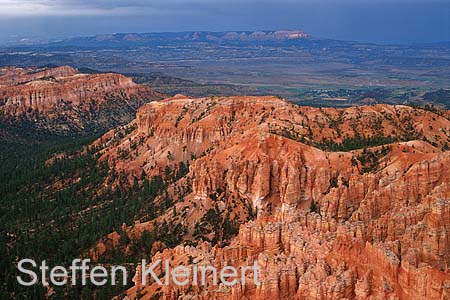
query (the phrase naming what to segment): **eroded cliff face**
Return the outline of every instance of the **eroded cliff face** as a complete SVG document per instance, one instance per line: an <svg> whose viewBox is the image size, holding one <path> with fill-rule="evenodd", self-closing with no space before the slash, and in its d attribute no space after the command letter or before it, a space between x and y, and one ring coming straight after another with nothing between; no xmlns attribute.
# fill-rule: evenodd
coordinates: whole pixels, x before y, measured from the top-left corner
<svg viewBox="0 0 450 300"><path fill-rule="evenodd" d="M138 290L145 300L157 294L164 299L450 299L450 153L448 149L450 122L445 115L408 107L382 105L343 109L321 109L297 106L273 97L242 97L191 99L179 96L174 98L146 104L138 112L136 120L124 127L110 132L96 142L104 160L131 181L166 173L169 184L168 193L174 200L172 206L154 221L130 227L126 230L130 236L139 235L139 228L149 228L153 222L167 221L185 226L184 239L192 242L152 253L152 261L162 258L170 259L173 265L214 265L219 268L224 265L243 266L257 260L262 284L256 287L249 278L245 284L232 287L214 286L160 287L151 282L141 287L139 266L135 278L136 286L128 291L128 296L133 300ZM224 231L226 217L241 224L237 235L229 238ZM340 146L330 145L329 140L345 144L354 150L335 152L320 150ZM219 227L211 229L205 218L212 210L217 212ZM187 173L169 178L180 169L180 162L191 164ZM103 249L92 249L93 254L98 256ZM374 143L364 150L364 143ZM198 230L206 226L210 231ZM218 244L216 231L220 231Z"/></svg>
<svg viewBox="0 0 450 300"><path fill-rule="evenodd" d="M0 69L0 87L11 86L21 84L35 80L48 78L46 79L54 78L67 77L75 75L79 73L77 69L69 66L59 66L61 67L49 68L28 68L6 67Z"/></svg>
<svg viewBox="0 0 450 300"><path fill-rule="evenodd" d="M0 113L3 119L13 122L17 120L32 120L35 126L57 132L63 132L73 130L79 131L95 129L100 130L123 124L131 121L138 107L148 101L161 99L161 95L155 92L151 88L133 83L131 79L119 74L82 74L72 67L64 66L56 68L40 70L11 68L3 70L0 80Z"/></svg>
<svg viewBox="0 0 450 300"><path fill-rule="evenodd" d="M261 143L256 140L269 136L278 136L294 142L321 148L328 147L332 148L333 144L345 143L356 149L362 149L364 143L388 144L393 141L423 140L434 145L437 152L449 144L450 122L446 116L441 116L431 112L406 106L376 105L343 109L300 107L274 97L240 97L191 99L180 95L176 97L157 102L148 103L138 110L136 119L125 127L116 129L104 136L98 144L104 147L105 158L117 158L118 149L129 153L131 145L134 151L117 160L119 170L124 168L126 172L140 175L142 170L151 174L156 174L167 165L173 166L180 162L212 155L225 151L239 144L245 148L247 142L242 141L253 139L253 147Z"/></svg>

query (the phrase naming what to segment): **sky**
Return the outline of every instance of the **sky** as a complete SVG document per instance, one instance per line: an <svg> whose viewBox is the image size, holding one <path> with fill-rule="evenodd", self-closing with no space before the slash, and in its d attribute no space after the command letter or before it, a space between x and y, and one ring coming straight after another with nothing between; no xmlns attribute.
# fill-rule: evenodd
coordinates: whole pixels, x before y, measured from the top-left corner
<svg viewBox="0 0 450 300"><path fill-rule="evenodd" d="M388 44L423 43L442 41L450 41L450 0L272 0L135 0L64 0L0 0L0 43L24 37L57 38L112 33L136 32L195 31L217 31L301 29L314 36L328 38Z"/></svg>

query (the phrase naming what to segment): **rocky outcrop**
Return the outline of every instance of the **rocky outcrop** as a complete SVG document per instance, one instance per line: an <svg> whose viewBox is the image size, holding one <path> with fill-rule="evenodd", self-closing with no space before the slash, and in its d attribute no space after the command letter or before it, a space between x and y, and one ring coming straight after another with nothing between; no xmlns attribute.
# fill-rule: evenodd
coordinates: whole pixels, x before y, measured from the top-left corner
<svg viewBox="0 0 450 300"><path fill-rule="evenodd" d="M148 101L160 99L161 95L155 92L151 88L133 83L131 79L119 74L80 74L76 69L66 66L56 68L33 71L20 69L8 69L0 79L0 113L3 118L11 121L18 120L32 120L35 126L59 133L63 132L107 129L128 122L134 117L134 113L140 105Z"/></svg>
<svg viewBox="0 0 450 300"><path fill-rule="evenodd" d="M142 287L139 269L135 277L136 286L128 291L128 296L133 300L138 290L145 300L157 296L163 299L443 299L449 298L450 278L450 169L450 152L446 151L450 135L450 121L444 116L411 107L382 105L343 109L323 109L297 106L273 97L244 97L192 99L179 97L146 104L138 112L136 120L126 126L110 132L95 143L105 160L130 179L130 183L138 178L162 175L169 185L164 196L172 198L173 206L155 220L184 224L187 244L157 252L151 259L166 258L174 265L245 266L256 260L260 270L261 286L250 282L229 287L218 285L180 287L172 284L162 288L151 282ZM240 223L238 236L230 237L224 233L228 218ZM179 177L180 163L189 163L189 170ZM212 216L220 220L207 220Z"/></svg>
<svg viewBox="0 0 450 300"><path fill-rule="evenodd" d="M214 286L211 277L207 287L181 288L172 283L168 286L162 288L164 295L163 299L175 299L180 294L188 299L194 296L198 299L347 299L446 299L449 294L450 273L446 269L441 270L425 263L418 264L409 258L402 258L402 254L397 251L402 246L397 242L373 243L353 236L355 228L350 224L344 224L312 214L303 213L292 222L259 220L242 225L238 236L233 240L232 244L223 248L214 247L206 242L195 247L187 246L179 246L173 249L167 249L151 257L155 261L159 259L170 260L172 265L189 265L186 258L190 256L195 265L213 265L219 269L227 264L238 268L249 265L256 261L259 269L258 278L261 284L256 286L251 278L247 278L246 283L228 288L222 285ZM136 286L127 292L132 299L137 290L148 292L143 299L150 299L161 287L149 281L144 287L139 267L134 280ZM408 252L420 251L419 248L408 248Z"/></svg>
<svg viewBox="0 0 450 300"><path fill-rule="evenodd" d="M240 150L237 145L247 138L258 151L265 151L262 140L269 135L283 137L280 141L292 141L298 144L305 144L324 149L361 149L369 143L378 144L416 140L417 151L421 150L418 140L424 140L430 149L422 151L438 151L449 144L450 120L432 112L405 106L379 105L342 109L302 107L274 97L218 97L194 99L180 96L157 102L148 103L138 110L136 119L127 126L136 128L130 131L124 127L108 134L98 144L103 143L105 155L111 159L116 157L118 148L129 152L131 144L135 148L132 154L120 160L126 162L127 173L137 172L140 176L142 169L150 175L156 174L168 164L175 165L179 162L223 152L220 158L227 159L223 156ZM280 165L280 176L284 176L282 170ZM254 155L253 150L249 149L248 153ZM123 138L125 131L130 132ZM122 165L119 161L118 169Z"/></svg>
<svg viewBox="0 0 450 300"><path fill-rule="evenodd" d="M17 85L29 82L34 80L47 79L54 79L63 77L67 77L75 75L79 73L77 69L69 66L59 66L61 67L36 69L32 68L23 68L9 67L0 69L0 87Z"/></svg>

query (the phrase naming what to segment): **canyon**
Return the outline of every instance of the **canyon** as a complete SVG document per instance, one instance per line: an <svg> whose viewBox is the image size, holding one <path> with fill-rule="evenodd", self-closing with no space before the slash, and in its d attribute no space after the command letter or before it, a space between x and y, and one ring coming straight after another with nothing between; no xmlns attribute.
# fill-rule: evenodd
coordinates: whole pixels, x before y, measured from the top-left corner
<svg viewBox="0 0 450 300"><path fill-rule="evenodd" d="M219 3L169 3L160 9L155 5L104 3L83 14L85 6L60 18L62 5L52 2L38 23L21 19L18 29L8 23L0 53L0 299L198 300L450 300L450 42L401 43L399 32L385 26L394 43L384 44L371 43L382 28L363 36L363 27L349 35L341 25L340 35L365 37L361 40L336 40L332 36L320 37L316 27L299 23L298 13L287 11L300 3L239 3L219 10L211 9ZM110 281L102 285L83 272L64 275L65 284L51 283L52 270L69 270L73 262L89 261L92 273L95 266L124 270L106 275ZM237 28L247 8L253 12L246 22L279 23L273 28L225 31ZM23 13L37 16L44 5L23 5L17 6L11 20ZM33 279L19 269L23 261L42 279L27 287L18 279ZM218 273L232 266L241 281L229 285ZM179 16L208 10L207 18L167 18L172 9ZM178 266L187 271L188 284L175 283L173 277ZM41 31L42 36L9 35L7 31L21 31L25 21L31 33ZM63 22L74 20L80 15L85 22L73 28L58 28ZM184 27L181 32L145 32L164 27ZM227 30L216 24L226 17L233 21ZM155 264L156 277L148 276L148 267ZM355 29L352 18L346 18L344 26ZM204 31L189 31L202 22ZM264 10L286 10L278 16ZM151 19L145 9L157 11ZM57 26L42 31L43 24ZM94 35L76 37L84 31ZM295 27L282 30L283 23Z"/></svg>
<svg viewBox="0 0 450 300"><path fill-rule="evenodd" d="M172 265L213 265L219 268L225 265L242 266L258 262L262 284L256 287L249 279L245 285L215 286L159 287L153 281L142 287L139 265L134 280L135 286L128 290L125 299L430 299L450 299L450 151L450 123L448 111L384 105L354 107L342 109L302 107L275 97L211 97L195 99L181 95L171 98L145 104L137 111L136 119L105 134L91 145L98 153L100 162L107 163L112 171L105 185L117 186L126 184L140 186L155 176L161 176L168 188L152 201L162 212L153 221L138 220L122 229L131 242L122 249L128 255L132 252L131 243L164 222L179 230L182 237L180 244L171 247L158 240L146 255L153 260L168 259ZM119 234L115 232L102 239L88 254L96 260L108 254L108 250L119 247Z"/></svg>

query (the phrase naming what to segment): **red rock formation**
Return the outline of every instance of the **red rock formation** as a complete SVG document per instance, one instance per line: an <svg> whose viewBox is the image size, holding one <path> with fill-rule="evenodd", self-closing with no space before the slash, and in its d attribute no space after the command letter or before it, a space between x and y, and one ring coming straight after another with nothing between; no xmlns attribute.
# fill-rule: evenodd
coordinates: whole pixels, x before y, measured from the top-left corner
<svg viewBox="0 0 450 300"><path fill-rule="evenodd" d="M0 87L9 86L20 84L35 80L44 79L67 77L75 75L79 73L77 69L69 66L59 66L61 67L37 69L29 68L18 68L12 67L0 69Z"/></svg>
<svg viewBox="0 0 450 300"><path fill-rule="evenodd" d="M0 114L12 119L24 116L28 119L32 119L37 126L59 131L61 127L75 127L79 129L89 127L92 123L101 128L108 128L129 121L137 107L146 101L160 99L161 95L155 92L151 88L133 83L131 79L119 74L81 74L74 68L65 66L52 69L38 70L9 69L4 71L4 75L0 77Z"/></svg>
<svg viewBox="0 0 450 300"><path fill-rule="evenodd" d="M450 295L450 179L450 152L440 150L449 142L450 122L447 118L428 111L402 106L382 105L343 109L322 109L297 106L272 97L242 97L191 99L177 97L144 105L138 112L136 120L121 129L110 132L95 143L102 148L102 158L131 178L142 175L149 177L164 173L165 166L175 171L180 162L190 161L190 171L179 180L172 180L168 192L175 201L175 209L171 208L155 221L169 220L187 227L185 239L198 242L196 246L180 246L157 253L152 259L167 258L174 265L181 264L226 265L241 266L258 262L262 284L256 287L251 281L228 288L222 285L179 287L172 285L160 288L154 282L141 287L139 271L135 277L136 286L127 291L132 300L138 290L145 293L143 299L151 299L158 293L165 299L310 299L448 299ZM238 236L230 239L227 246L204 242L210 235L202 235L195 231L206 212L212 209L218 210L224 221L226 214L241 223ZM325 139L332 139L338 142L363 136L368 137L392 136L400 140L385 147L380 146L344 152L327 152L317 148L328 146L320 143Z"/></svg>
<svg viewBox="0 0 450 300"><path fill-rule="evenodd" d="M115 140L110 150L105 149L106 155L111 159L117 156L117 147L126 150L132 144L136 144L137 154L120 160L117 167L122 169L122 160L129 172L141 173L143 163L145 171L153 174L164 168L168 162L171 165L190 159L191 155L199 157L205 154L212 154L233 146L252 136L256 146L260 144L258 135L282 136L300 143L318 145L325 139L340 143L346 138L365 137L390 137L400 140L425 139L439 147L449 144L450 122L447 118L424 110L403 106L380 105L342 109L301 107L273 97L236 97L222 98L218 97L195 99L179 96L165 101L148 103L139 109L136 120L127 126L137 128L120 140L117 129L115 139L112 132L103 139Z"/></svg>

